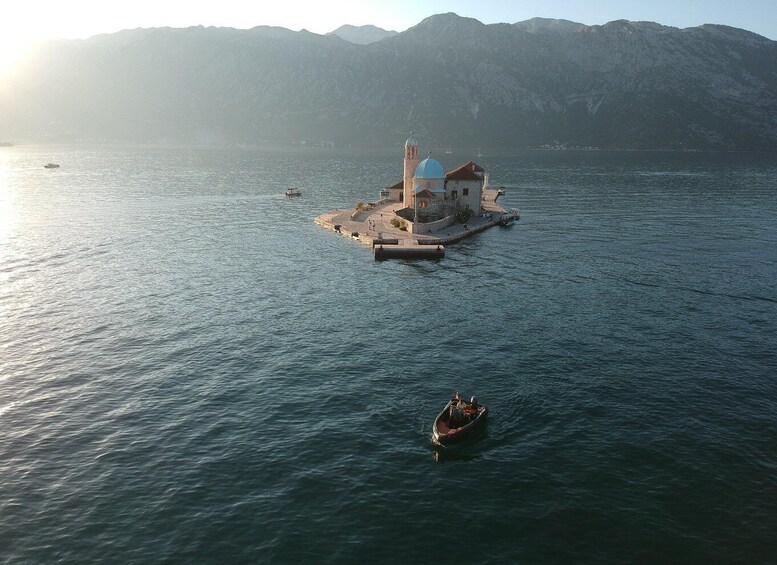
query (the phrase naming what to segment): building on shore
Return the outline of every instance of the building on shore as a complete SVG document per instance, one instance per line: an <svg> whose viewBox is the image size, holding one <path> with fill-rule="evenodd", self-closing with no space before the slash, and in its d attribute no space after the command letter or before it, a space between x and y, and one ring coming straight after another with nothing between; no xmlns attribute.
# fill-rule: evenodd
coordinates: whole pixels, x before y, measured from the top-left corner
<svg viewBox="0 0 777 565"><path fill-rule="evenodd" d="M480 214L483 196L483 190L488 184L488 175L482 167L471 161L445 173L440 163L429 154L425 159L420 160L418 143L412 133L404 144L403 180L385 190L389 200L395 200L406 205L395 213L412 223L413 233L441 228L463 214ZM422 228L423 224L428 224L428 230Z"/></svg>

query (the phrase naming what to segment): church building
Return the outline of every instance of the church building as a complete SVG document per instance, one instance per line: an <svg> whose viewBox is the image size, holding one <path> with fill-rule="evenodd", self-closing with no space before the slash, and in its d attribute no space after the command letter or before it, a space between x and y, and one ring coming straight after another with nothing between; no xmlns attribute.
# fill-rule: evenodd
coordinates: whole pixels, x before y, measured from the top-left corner
<svg viewBox="0 0 777 565"><path fill-rule="evenodd" d="M420 160L418 143L412 133L404 145L404 179L388 189L390 199L403 202L406 206L396 214L408 219L419 218L419 222L435 222L454 215L466 207L474 214L480 214L484 187L488 182L488 175L483 168L471 161L446 173L439 161L431 157L431 151L425 159Z"/></svg>

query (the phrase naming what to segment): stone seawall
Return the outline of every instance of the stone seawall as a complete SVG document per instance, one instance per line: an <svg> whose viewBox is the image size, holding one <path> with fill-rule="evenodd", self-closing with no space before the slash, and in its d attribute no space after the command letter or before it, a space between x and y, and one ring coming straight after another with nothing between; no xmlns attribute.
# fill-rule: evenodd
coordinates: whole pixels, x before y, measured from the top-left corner
<svg viewBox="0 0 777 565"><path fill-rule="evenodd" d="M391 220L397 217L394 212L403 206L396 202L382 202L367 211L360 211L358 215L354 215L354 210L333 210L320 215L313 220L320 226L337 232L344 236L352 238L364 245L372 246L375 240L397 239L399 245L409 246L426 245L448 245L473 236L501 223L503 209L492 209L490 214L475 216L465 225L456 223L446 226L442 226L432 234L414 234L402 230L391 224Z"/></svg>

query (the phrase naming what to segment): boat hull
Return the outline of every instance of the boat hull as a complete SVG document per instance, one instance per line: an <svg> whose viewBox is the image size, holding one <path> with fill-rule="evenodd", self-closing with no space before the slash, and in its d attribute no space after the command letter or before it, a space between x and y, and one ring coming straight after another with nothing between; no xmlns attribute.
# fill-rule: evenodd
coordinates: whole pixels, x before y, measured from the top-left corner
<svg viewBox="0 0 777 565"><path fill-rule="evenodd" d="M470 422L463 426L452 428L448 426L448 417L453 401L449 401L436 418L433 427L433 440L438 444L446 446L458 443L466 439L471 436L473 432L481 428L487 420L488 410L486 406L480 406L477 413Z"/></svg>

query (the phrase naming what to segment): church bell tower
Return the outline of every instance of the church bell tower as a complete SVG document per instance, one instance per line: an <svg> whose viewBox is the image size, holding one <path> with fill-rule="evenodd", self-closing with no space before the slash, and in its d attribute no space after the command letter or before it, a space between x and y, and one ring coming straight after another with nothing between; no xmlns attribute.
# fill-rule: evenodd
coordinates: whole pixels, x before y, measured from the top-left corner
<svg viewBox="0 0 777 565"><path fill-rule="evenodd" d="M415 171L419 162L419 148L418 143L411 132L410 137L406 140L404 148L404 169L403 202L406 208L413 206L413 184Z"/></svg>

